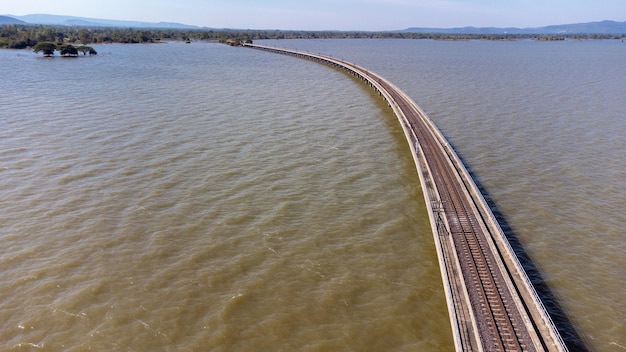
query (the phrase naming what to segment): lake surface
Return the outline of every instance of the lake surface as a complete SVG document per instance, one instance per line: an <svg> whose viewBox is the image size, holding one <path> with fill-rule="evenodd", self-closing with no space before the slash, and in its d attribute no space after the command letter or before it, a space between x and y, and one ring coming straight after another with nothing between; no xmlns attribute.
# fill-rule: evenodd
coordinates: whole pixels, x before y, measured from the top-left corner
<svg viewBox="0 0 626 352"><path fill-rule="evenodd" d="M4 72L0 84L0 303L0 350L228 351L253 350L290 351L348 350L445 351L453 349L448 316L433 240L414 163L396 119L377 94L352 77L317 63L255 50L205 43L95 46L98 57L45 59L27 51L0 50ZM626 351L626 241L626 147L626 45L617 41L513 42L441 42L418 40L292 40L261 43L333 55L376 71L408 93L444 132L489 194L589 349L601 351Z"/></svg>

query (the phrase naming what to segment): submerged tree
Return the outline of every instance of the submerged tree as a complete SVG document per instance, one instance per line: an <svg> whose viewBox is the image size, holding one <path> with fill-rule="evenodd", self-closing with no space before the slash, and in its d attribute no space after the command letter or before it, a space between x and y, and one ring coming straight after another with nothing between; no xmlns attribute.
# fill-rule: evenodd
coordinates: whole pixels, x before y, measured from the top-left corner
<svg viewBox="0 0 626 352"><path fill-rule="evenodd" d="M60 54L65 57L76 57L78 56L78 52L77 48L72 45L68 45L61 45L58 49L60 50Z"/></svg>
<svg viewBox="0 0 626 352"><path fill-rule="evenodd" d="M54 51L59 51L62 57L78 57L81 51L85 56L88 52L90 56L91 55L97 55L96 50L92 47L83 45L76 47L70 44L58 44L51 42L39 42L32 48L35 53L43 52L44 57L50 57L54 55Z"/></svg>
<svg viewBox="0 0 626 352"><path fill-rule="evenodd" d="M76 48L78 51L83 53L83 55L87 55L85 54L89 53L89 55L97 55L97 53L95 49L90 46L81 45Z"/></svg>
<svg viewBox="0 0 626 352"><path fill-rule="evenodd" d="M41 50L42 51L44 56L46 57L50 57L54 55L54 51L57 49L57 45L55 43L49 42L39 42L33 47L33 51L38 54Z"/></svg>

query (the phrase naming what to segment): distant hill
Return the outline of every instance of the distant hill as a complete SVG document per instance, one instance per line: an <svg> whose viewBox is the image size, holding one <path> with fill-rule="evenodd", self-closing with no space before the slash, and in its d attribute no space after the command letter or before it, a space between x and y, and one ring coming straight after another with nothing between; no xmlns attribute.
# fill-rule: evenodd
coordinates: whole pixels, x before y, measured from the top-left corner
<svg viewBox="0 0 626 352"><path fill-rule="evenodd" d="M626 22L606 21L594 22L573 24L555 25L540 27L526 28L506 27L508 28L488 27L473 27L451 28L409 28L401 31L411 33L436 33L459 34L553 34L626 34Z"/></svg>
<svg viewBox="0 0 626 352"><path fill-rule="evenodd" d="M608 21L544 26L544 27L521 28L511 27L471 27L449 28L427 28L415 27L391 32L418 33L451 34L476 34L480 35L507 34L620 34L626 34L626 22ZM22 16L0 15L0 24L36 24L70 26L103 27L139 28L195 29L205 29L207 28L171 22L164 22L154 23L148 22L115 20L44 14L30 14Z"/></svg>
<svg viewBox="0 0 626 352"><path fill-rule="evenodd" d="M156 23L133 21L112 20L69 16L38 14L29 14L31 15L17 16L0 16L0 18L12 18L16 20L21 20L21 24L40 24L51 25L74 26L105 27L141 28L161 28L184 29L199 29L200 27L196 26L170 22L162 22Z"/></svg>
<svg viewBox="0 0 626 352"><path fill-rule="evenodd" d="M26 22L20 20L13 17L8 16L4 16L0 15L0 25L5 24L26 24Z"/></svg>

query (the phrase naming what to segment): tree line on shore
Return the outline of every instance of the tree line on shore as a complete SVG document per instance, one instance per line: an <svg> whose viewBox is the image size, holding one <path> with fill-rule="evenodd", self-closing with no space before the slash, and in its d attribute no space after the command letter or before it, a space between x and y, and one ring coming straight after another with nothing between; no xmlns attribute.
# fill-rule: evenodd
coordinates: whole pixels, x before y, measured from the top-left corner
<svg viewBox="0 0 626 352"><path fill-rule="evenodd" d="M386 38L452 40L518 40L523 39L546 40L582 39L626 39L624 34L560 34L556 35L544 34L460 34L436 33L382 32L344 31L305 31L283 30L239 30L217 29L198 29L194 30L180 29L157 29L63 26L41 25L18 25L12 24L0 26L0 48L8 48L19 49L32 48L40 42L47 42L67 44L142 43L154 43L164 41L217 41L225 43L229 40L248 41L266 39L320 39L343 38Z"/></svg>

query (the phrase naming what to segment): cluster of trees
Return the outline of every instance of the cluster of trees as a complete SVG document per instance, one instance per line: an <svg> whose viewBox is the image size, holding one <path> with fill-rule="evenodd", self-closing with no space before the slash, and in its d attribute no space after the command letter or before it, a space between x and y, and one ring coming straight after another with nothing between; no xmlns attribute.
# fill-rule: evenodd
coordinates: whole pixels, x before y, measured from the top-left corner
<svg viewBox="0 0 626 352"><path fill-rule="evenodd" d="M225 39L223 38L218 41L221 43L226 44L232 46L239 46L243 44L244 42L247 43L252 44L252 40L248 38L248 39L243 40L239 38L233 38Z"/></svg>
<svg viewBox="0 0 626 352"><path fill-rule="evenodd" d="M626 39L623 34L563 34L556 35L534 34L460 34L436 33L382 32L342 31L295 31L273 30L237 30L197 29L193 30L181 29L148 29L126 28L63 26L37 25L1 25L0 30L0 48L10 48L21 49L33 47L40 42L51 42L68 44L115 43L150 43L175 40L184 41L198 40L205 41L248 41L262 39L363 38L393 38L416 39L455 40L469 40L473 39L492 40L512 40L525 39L546 40L579 39Z"/></svg>
<svg viewBox="0 0 626 352"><path fill-rule="evenodd" d="M85 56L88 52L89 55L95 55L97 54L96 50L89 46L81 45L76 47L70 44L66 44L49 42L38 42L33 48L34 53L42 52L44 56L48 57L53 56L55 51L60 51L61 56L68 57L77 57L81 51Z"/></svg>

